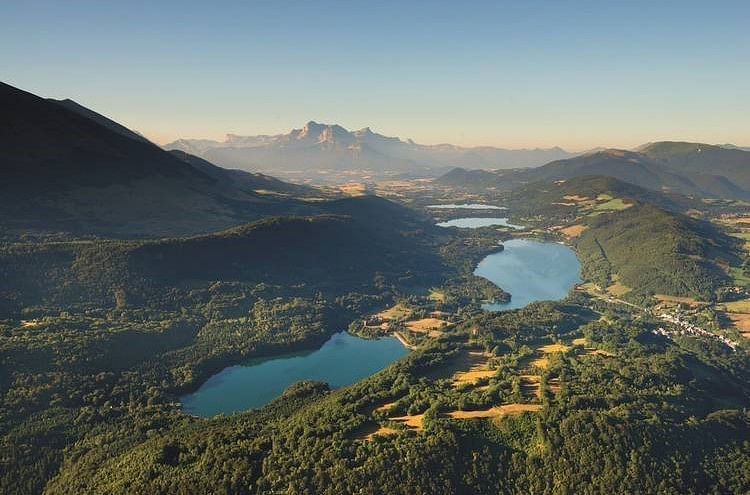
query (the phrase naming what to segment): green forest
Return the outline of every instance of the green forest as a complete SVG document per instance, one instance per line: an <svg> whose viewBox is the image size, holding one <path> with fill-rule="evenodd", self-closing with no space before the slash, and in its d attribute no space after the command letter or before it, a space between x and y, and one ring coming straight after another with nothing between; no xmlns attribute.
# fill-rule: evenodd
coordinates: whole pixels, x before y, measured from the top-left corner
<svg viewBox="0 0 750 495"><path fill-rule="evenodd" d="M716 340L687 335L665 338L656 331L665 324L655 314L574 289L564 301L533 303L519 310L493 313L480 309L483 301L507 301L512 295L472 272L477 263L513 235L506 229L448 230L435 228L429 218L390 203L365 199L318 216L275 217L212 234L156 240L79 240L5 243L0 250L0 365L0 490L4 493L206 493L229 494L294 493L662 493L742 493L750 490L750 375L745 344L733 351ZM554 225L564 219L587 226L569 242L581 259L584 281L607 287L616 279L633 289L625 299L647 307L653 293L710 299L730 282L720 265L744 262L738 241L713 224L627 196L619 204L632 206L611 210L612 183L589 183L586 194L600 198L597 203L557 217L545 215L531 197L512 214L530 223L536 213L544 218L528 236L556 240ZM433 336L412 333L413 352L376 374L343 389L312 381L299 382L263 408L205 419L184 413L178 399L224 368L253 358L315 348L346 327L361 335L383 335L357 323L395 304L407 309L393 327L405 333L407 320L437 314L450 324Z"/></svg>

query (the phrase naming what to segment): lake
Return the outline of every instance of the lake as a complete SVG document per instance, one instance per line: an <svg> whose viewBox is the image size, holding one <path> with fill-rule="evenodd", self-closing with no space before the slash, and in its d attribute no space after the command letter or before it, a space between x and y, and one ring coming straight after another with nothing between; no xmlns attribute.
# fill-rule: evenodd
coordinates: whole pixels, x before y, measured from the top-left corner
<svg viewBox="0 0 750 495"><path fill-rule="evenodd" d="M492 311L500 311L521 308L532 302L542 300L557 300L565 298L572 287L581 282L580 275L581 266L573 250L564 244L537 241L528 239L513 239L504 242L504 250L487 256L478 265L473 274L484 277L511 294L511 302L503 304L484 304L483 308Z"/></svg>
<svg viewBox="0 0 750 495"><path fill-rule="evenodd" d="M263 406L277 397L289 386L301 380L317 380L327 382L333 389L351 384L386 367L391 363L407 354L408 350L393 336L370 341L342 332L334 335L317 350L253 360L241 365L228 367L210 378L195 392L181 398L184 411L206 418L221 413L227 414ZM503 251L488 255L477 266L474 273L491 281L511 294L511 301L506 304L484 304L483 308L493 311L516 309L538 300L558 300L564 298L572 287L580 281L580 265L572 249L562 244L523 239L513 239L505 242ZM504 225L520 228L509 224L505 218L464 218L459 226L468 228L492 225Z"/></svg>
<svg viewBox="0 0 750 495"><path fill-rule="evenodd" d="M490 218L486 217L470 218L459 218L451 220L445 222L437 223L437 226L444 227L473 228L492 226L501 226L510 227L516 229L523 229L523 226L515 225L508 223L508 218Z"/></svg>
<svg viewBox="0 0 750 495"><path fill-rule="evenodd" d="M409 352L395 337L387 337L375 340L364 339L342 332L334 335L317 350L253 360L241 365L228 367L210 378L195 392L181 398L184 411L195 415L207 417L222 413L226 414L263 406L277 397L289 386L302 380L317 380L326 382L333 388L341 387L355 382L382 369Z"/></svg>
<svg viewBox="0 0 750 495"><path fill-rule="evenodd" d="M473 204L448 204L432 205L428 205L427 208L440 209L472 209L495 210L503 210L508 209L505 207L475 203Z"/></svg>

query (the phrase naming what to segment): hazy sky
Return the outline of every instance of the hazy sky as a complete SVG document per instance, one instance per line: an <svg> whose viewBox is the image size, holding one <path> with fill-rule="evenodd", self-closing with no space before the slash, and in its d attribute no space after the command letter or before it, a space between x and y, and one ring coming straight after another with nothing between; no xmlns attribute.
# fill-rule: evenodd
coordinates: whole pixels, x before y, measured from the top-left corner
<svg viewBox="0 0 750 495"><path fill-rule="evenodd" d="M178 137L220 138L225 134L283 133L312 119L357 128L368 126L383 134L414 138L417 142L524 147L559 145L573 150L602 145L628 147L652 140L679 139L750 145L750 1L544 2L527 1L507 2L332 1L206 2L64 1L4 0L0 3L0 80L45 97L69 97L163 143Z"/></svg>

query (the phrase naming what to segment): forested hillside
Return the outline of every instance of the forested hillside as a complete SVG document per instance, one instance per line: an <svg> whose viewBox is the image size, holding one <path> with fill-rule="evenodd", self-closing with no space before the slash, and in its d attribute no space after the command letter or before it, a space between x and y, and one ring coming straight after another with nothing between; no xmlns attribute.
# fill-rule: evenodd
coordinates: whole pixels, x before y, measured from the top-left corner
<svg viewBox="0 0 750 495"><path fill-rule="evenodd" d="M575 319L576 308L542 304L511 314L496 314L469 321L449 339L415 353L402 362L354 386L333 392L316 383L298 385L264 409L227 418L186 420L157 427L158 415L141 416L130 422L115 420L96 429L80 444L47 489L47 493L78 493L85 491L112 493L182 493L359 493L442 494L465 493L556 493L562 486L575 491L595 491L667 493L744 492L750 485L748 474L750 419L740 408L749 406L747 362L710 348L693 348L652 338L646 323L617 318L607 323ZM519 400L517 373L529 348L516 342L542 342L554 331L561 340L581 334L600 353L574 348L556 356L543 371L542 383L559 383L561 388L544 386L542 411L492 419L452 419L450 410L476 411L499 400ZM470 330L479 324L484 349L499 346L496 372L485 391L474 388L456 390L433 374L454 354L461 351ZM398 432L364 441L358 433L374 422L391 425ZM422 415L422 425L418 430L395 425L386 415ZM393 404L388 414L376 409L385 403ZM534 320L535 329L521 323Z"/></svg>
<svg viewBox="0 0 750 495"><path fill-rule="evenodd" d="M594 217L586 222L587 227L574 242L584 266L584 276L605 288L613 284L615 274L623 285L632 289L630 295L643 297L658 294L695 297L701 300L711 300L717 288L732 282L725 267L742 264L738 239L730 237L709 223L666 211L647 205L638 205L619 212Z"/></svg>
<svg viewBox="0 0 750 495"><path fill-rule="evenodd" d="M0 250L0 430L3 452L0 492L37 494L58 469L65 448L98 427L113 432L106 424L152 425L146 429L171 428L186 421L176 405L177 395L198 386L211 374L253 356L265 356L318 346L365 313L391 302L396 292L440 283L452 270L437 254L438 239L447 236L415 212L376 197L361 197L318 204L320 215L304 217L274 217L209 235L155 240L108 240L3 244ZM128 434L121 438L126 444L132 441Z"/></svg>

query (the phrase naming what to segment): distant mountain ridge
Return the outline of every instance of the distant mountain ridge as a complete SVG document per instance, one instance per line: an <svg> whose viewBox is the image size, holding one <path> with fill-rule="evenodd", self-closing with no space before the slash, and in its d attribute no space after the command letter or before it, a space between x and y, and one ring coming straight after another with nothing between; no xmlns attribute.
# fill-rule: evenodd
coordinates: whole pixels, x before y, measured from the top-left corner
<svg viewBox="0 0 750 495"><path fill-rule="evenodd" d="M575 157L553 161L543 166L531 169L489 173L482 170L453 170L437 179L437 183L453 187L476 188L491 187L502 190L508 190L530 182L568 179L585 176L607 176L649 189L695 196L740 199L750 199L750 152L708 144L666 141L646 144L635 151L609 149L586 153Z"/></svg>
<svg viewBox="0 0 750 495"><path fill-rule="evenodd" d="M323 170L335 170L350 169L397 172L415 172L459 166L489 169L500 169L538 166L553 160L575 156L561 148L512 150L492 147L462 147L448 144L428 145L418 144L411 140L385 136L372 131L369 126L352 132L337 124L323 124L311 121L301 128L294 129L287 134L273 135L243 136L228 134L224 141L200 139L180 139L163 146L166 150L176 149L200 156L225 167L273 172L318 169Z"/></svg>

